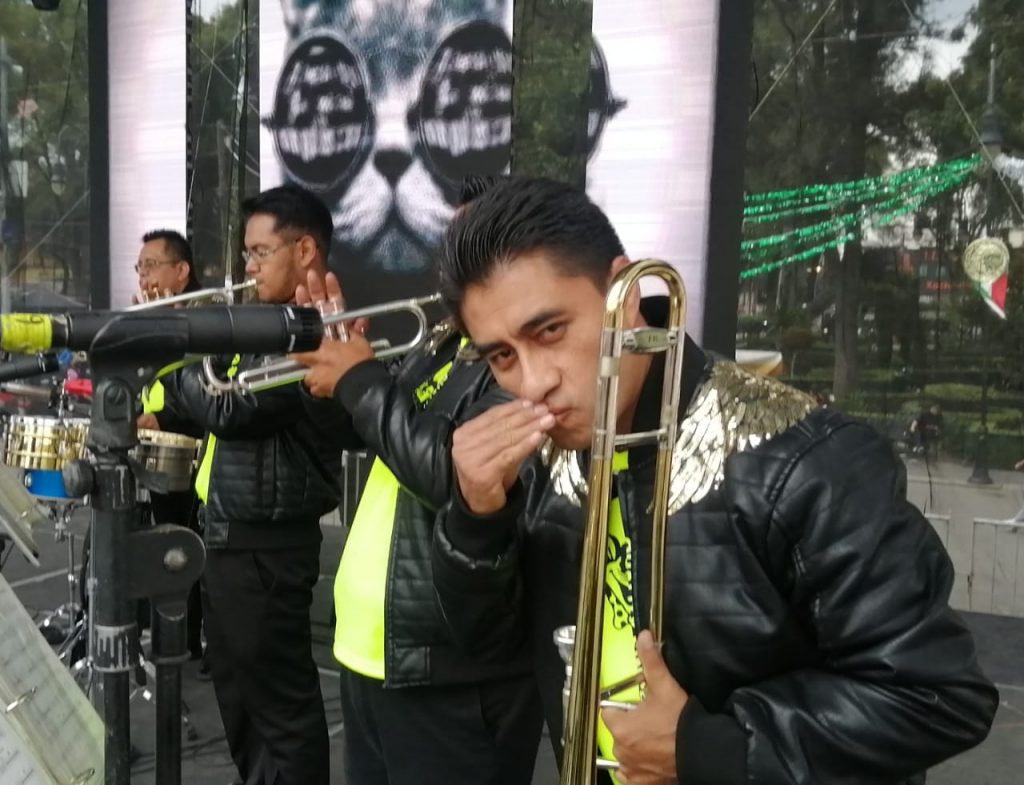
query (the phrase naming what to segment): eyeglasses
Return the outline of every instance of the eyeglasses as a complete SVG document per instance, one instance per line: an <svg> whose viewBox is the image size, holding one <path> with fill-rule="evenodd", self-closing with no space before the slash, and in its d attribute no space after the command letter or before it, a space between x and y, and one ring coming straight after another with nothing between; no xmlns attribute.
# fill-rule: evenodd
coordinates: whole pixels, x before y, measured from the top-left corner
<svg viewBox="0 0 1024 785"><path fill-rule="evenodd" d="M274 248L264 248L252 250L243 250L240 255L243 260L247 263L251 261L258 265L265 263L268 259L283 249L298 242L298 238L284 243Z"/></svg>
<svg viewBox="0 0 1024 785"><path fill-rule="evenodd" d="M406 120L414 146L435 181L444 189L470 175L501 174L510 162L512 113L512 44L504 28L482 19L460 26L438 44L427 64L417 97L407 111ZM336 30L319 28L299 40L280 71L272 115L262 121L273 136L279 160L293 181L322 192L348 186L373 149L377 122L369 72L383 54L355 51ZM596 40L591 51L590 92L588 103L588 156L594 153L607 121L627 104L612 95L606 60ZM378 166L397 168L402 165L402 156L381 157Z"/></svg>
<svg viewBox="0 0 1024 785"><path fill-rule="evenodd" d="M172 259L165 260L147 259L140 263L135 263L134 268L135 272L140 275L147 275L160 266L176 264L182 260Z"/></svg>

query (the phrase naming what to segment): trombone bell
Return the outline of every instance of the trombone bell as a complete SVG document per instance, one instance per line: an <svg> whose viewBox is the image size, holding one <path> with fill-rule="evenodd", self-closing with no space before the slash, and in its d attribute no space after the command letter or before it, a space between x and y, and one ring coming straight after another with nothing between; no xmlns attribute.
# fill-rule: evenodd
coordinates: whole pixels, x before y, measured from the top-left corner
<svg viewBox="0 0 1024 785"><path fill-rule="evenodd" d="M676 438L680 400L687 295L681 276L669 263L656 260L642 260L624 268L613 281L606 298L599 364L586 517L576 624L555 630L554 639L567 668L563 696L564 709L562 785L594 785L598 771L618 769L617 761L598 757L597 734L600 708L631 708L635 705L611 700L618 693L642 682L642 674L637 673L609 686L600 684L608 525L613 485L612 467L615 450L646 443L657 444L652 523L650 618L647 626L656 641L661 641L664 594L664 560L672 450ZM623 353L665 353L665 367L659 428L645 433L616 434L619 371ZM646 277L657 277L669 287L669 317L665 327L630 328L625 324L627 296Z"/></svg>

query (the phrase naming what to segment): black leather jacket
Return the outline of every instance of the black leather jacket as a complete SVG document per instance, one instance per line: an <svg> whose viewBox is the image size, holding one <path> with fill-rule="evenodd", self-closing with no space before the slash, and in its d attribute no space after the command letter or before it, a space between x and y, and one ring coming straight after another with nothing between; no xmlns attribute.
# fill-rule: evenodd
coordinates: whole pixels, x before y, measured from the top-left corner
<svg viewBox="0 0 1024 785"><path fill-rule="evenodd" d="M885 784L922 781L925 769L980 742L987 734L997 706L997 692L979 670L973 638L947 602L954 577L950 560L928 522L905 498L905 472L888 442L867 426L829 409L805 410L786 427L798 393L766 380L756 380L729 364L716 365L689 344L682 400L713 407L683 423L676 457L687 458L687 442L700 445L682 473L673 468L673 484L721 469L720 480L670 515L666 559L665 657L672 674L691 696L677 727L678 780L686 785ZM583 520L559 463L528 462L506 509L484 521L470 514L458 494L435 530L435 585L446 616L464 647L480 656L497 659L531 646L552 740L561 739L564 667L551 640L555 627L575 623ZM650 448L630 450L628 470L615 477L625 529L632 542L635 615L641 629L649 611L650 517L654 459ZM713 444L750 425L750 433L775 436L718 450ZM652 425L641 420L658 408L642 399L636 429ZM661 385L652 372L644 396Z"/></svg>
<svg viewBox="0 0 1024 785"><path fill-rule="evenodd" d="M492 388L492 378L485 363L468 363L455 359L445 382L438 385L439 373L456 356L460 335L451 334L411 353L393 373L380 362L368 361L351 368L335 389L335 399L350 413L354 429L366 447L383 461L401 483L395 514L386 591L385 687L476 683L530 673L529 657L480 660L458 647L442 617L433 590L431 548L436 512L450 497L452 482L450 451L451 434L458 419L506 397ZM344 620L344 608L338 608L339 619Z"/></svg>
<svg viewBox="0 0 1024 785"><path fill-rule="evenodd" d="M313 399L300 384L292 384L255 394L231 393L214 396L205 393L201 366L192 364L164 378L165 406L156 415L162 429L183 432L182 420L217 436L207 502L201 512L207 548L296 548L321 542L319 519L337 506L339 499L340 456L351 430L333 402ZM238 369L254 366L258 358L245 356Z"/></svg>

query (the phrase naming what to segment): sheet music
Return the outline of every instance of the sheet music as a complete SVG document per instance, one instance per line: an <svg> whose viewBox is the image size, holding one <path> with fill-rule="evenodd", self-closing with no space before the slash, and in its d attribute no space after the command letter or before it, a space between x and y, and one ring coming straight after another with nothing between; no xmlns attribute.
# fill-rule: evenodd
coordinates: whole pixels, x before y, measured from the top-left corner
<svg viewBox="0 0 1024 785"><path fill-rule="evenodd" d="M0 711L0 785L53 785L54 780L43 774L41 764L35 759L26 742L15 733L4 712Z"/></svg>
<svg viewBox="0 0 1024 785"><path fill-rule="evenodd" d="M72 677L42 636L5 579L0 575L0 707L0 712L7 708L4 725L15 732L3 736L1 755L11 755L11 766L17 766L28 754L41 764L40 779L10 780L35 785L100 785L103 780L103 756L104 730L102 720ZM20 758L12 741L16 736L25 745ZM7 785L8 781L0 776L0 782Z"/></svg>

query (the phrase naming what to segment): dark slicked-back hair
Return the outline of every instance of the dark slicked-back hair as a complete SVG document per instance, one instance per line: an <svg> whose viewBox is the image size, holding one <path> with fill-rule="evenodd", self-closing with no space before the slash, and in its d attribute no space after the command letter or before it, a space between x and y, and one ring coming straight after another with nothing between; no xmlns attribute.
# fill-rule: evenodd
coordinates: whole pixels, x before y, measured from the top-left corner
<svg viewBox="0 0 1024 785"><path fill-rule="evenodd" d="M247 222L254 215L263 214L272 216L275 220L275 231L291 230L311 236L317 244L325 261L329 255L333 226L331 213L324 203L310 191L295 184L285 184L262 192L242 202L243 221Z"/></svg>
<svg viewBox="0 0 1024 785"><path fill-rule="evenodd" d="M145 233L142 238L143 243L161 240L165 243L168 252L174 260L185 262L189 265L189 277L186 287L186 291L193 287L198 288L199 282L195 267L193 253L190 243L181 233L168 229L157 229Z"/></svg>
<svg viewBox="0 0 1024 785"><path fill-rule="evenodd" d="M612 260L625 253L622 244L605 214L581 191L571 186L541 178L510 177L494 183L457 214L446 232L439 256L438 267L441 293L451 313L459 320L466 288L484 281L499 267L510 264L520 255L541 249L551 252L551 261L567 274L589 277L602 292L605 288Z"/></svg>
<svg viewBox="0 0 1024 785"><path fill-rule="evenodd" d="M508 180L508 176L504 175L490 175L488 176L470 176L463 179L460 191L458 205L464 206L476 199L495 185L500 182L504 182Z"/></svg>

